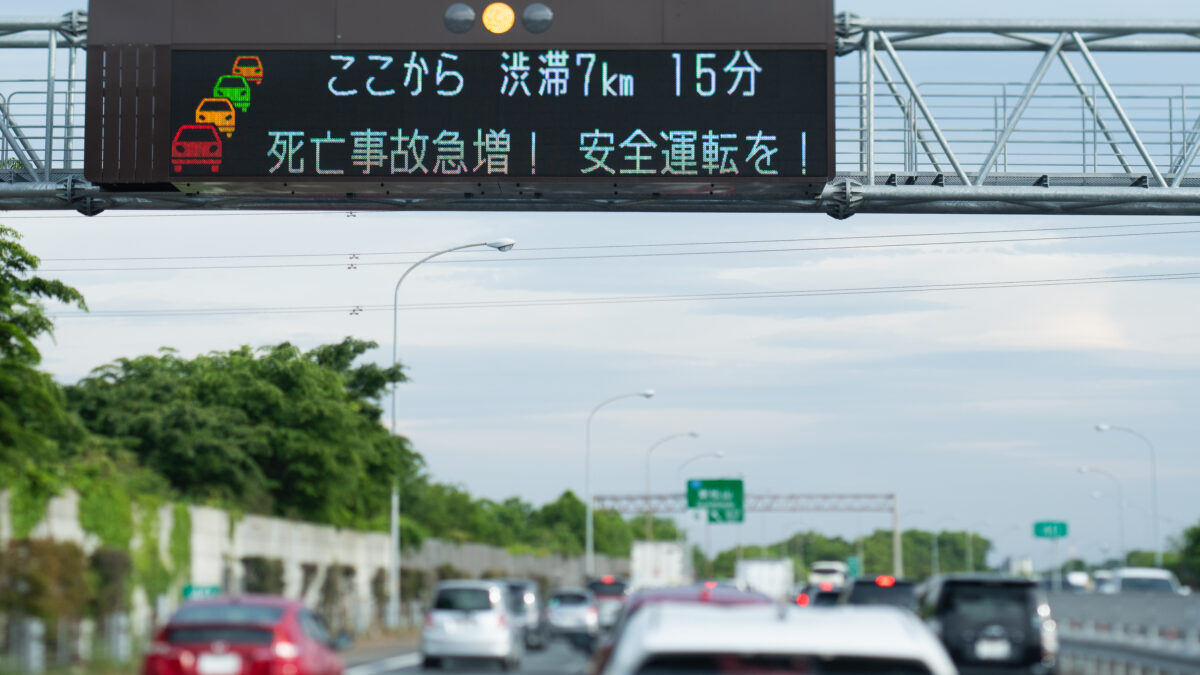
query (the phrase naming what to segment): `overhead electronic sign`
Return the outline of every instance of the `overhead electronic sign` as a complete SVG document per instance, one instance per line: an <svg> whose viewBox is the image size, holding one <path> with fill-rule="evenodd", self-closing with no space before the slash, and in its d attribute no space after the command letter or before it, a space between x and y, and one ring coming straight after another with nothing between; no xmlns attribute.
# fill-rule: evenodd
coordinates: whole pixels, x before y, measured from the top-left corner
<svg viewBox="0 0 1200 675"><path fill-rule="evenodd" d="M812 197L833 174L833 0L404 0L90 0L85 176L94 183L228 194L256 194L448 197L540 195L729 197L751 199Z"/></svg>
<svg viewBox="0 0 1200 675"><path fill-rule="evenodd" d="M171 60L171 127L174 137L168 153L172 179L276 178L365 179L560 179L684 181L742 179L765 180L829 176L825 91L826 53L748 48L711 50L572 50L564 49L352 51L175 51Z"/></svg>

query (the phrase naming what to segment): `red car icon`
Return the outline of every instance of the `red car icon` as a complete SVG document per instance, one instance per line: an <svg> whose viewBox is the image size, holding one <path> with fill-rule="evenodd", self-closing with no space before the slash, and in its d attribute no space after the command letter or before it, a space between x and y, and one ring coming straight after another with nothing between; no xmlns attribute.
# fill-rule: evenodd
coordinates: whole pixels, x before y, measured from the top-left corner
<svg viewBox="0 0 1200 675"><path fill-rule="evenodd" d="M210 124L191 124L181 126L174 137L171 156L174 172L180 173L184 165L208 165L213 173L218 172L221 163L222 151L222 142L217 127Z"/></svg>

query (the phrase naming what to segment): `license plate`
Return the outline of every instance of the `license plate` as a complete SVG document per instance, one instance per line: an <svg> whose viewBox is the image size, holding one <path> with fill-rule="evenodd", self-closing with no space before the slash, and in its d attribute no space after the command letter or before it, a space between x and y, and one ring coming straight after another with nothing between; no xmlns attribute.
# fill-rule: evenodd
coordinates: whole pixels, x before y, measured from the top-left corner
<svg viewBox="0 0 1200 675"><path fill-rule="evenodd" d="M242 669L241 657L237 654L221 654L201 653L197 662L197 672L201 675L238 675Z"/></svg>
<svg viewBox="0 0 1200 675"><path fill-rule="evenodd" d="M1012 657L1012 644L1005 640L980 640L975 643L975 654L978 659L983 660L1006 660Z"/></svg>

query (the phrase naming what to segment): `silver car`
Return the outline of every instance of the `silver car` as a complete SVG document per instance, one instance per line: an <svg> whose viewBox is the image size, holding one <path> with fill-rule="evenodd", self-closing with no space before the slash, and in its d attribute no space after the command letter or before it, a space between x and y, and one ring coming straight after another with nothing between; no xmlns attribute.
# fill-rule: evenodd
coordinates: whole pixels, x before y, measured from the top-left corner
<svg viewBox="0 0 1200 675"><path fill-rule="evenodd" d="M589 589L568 588L555 590L550 596L547 604L546 619L549 629L555 636L565 638L579 648L590 650L599 633L599 610L594 596Z"/></svg>
<svg viewBox="0 0 1200 675"><path fill-rule="evenodd" d="M519 579L507 579L506 584L510 594L510 611L523 634L526 647L530 649L540 649L545 647L547 639L546 625L542 620L542 608L541 595L537 583L531 580Z"/></svg>
<svg viewBox="0 0 1200 675"><path fill-rule="evenodd" d="M510 614L507 585L501 581L482 581L460 580L439 583L435 591L432 608L426 613L420 648L423 667L429 669L442 666L445 659L482 659L497 662L503 670L518 668L524 655L524 642L521 631Z"/></svg>

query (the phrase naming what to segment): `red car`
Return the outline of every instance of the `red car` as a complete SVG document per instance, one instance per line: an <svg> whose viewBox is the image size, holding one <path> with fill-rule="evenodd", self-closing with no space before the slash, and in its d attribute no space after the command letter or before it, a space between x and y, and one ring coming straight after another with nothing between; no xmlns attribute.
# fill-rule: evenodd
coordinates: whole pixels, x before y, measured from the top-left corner
<svg viewBox="0 0 1200 675"><path fill-rule="evenodd" d="M146 653L141 675L343 675L343 664L335 650L348 645L348 637L332 639L323 621L298 601L278 597L246 595L217 597L185 603L158 633Z"/></svg>
<svg viewBox="0 0 1200 675"><path fill-rule="evenodd" d="M222 142L217 127L211 124L187 124L179 127L172 143L171 159L175 173L181 172L184 165L208 165L215 174L220 168L222 153Z"/></svg>

